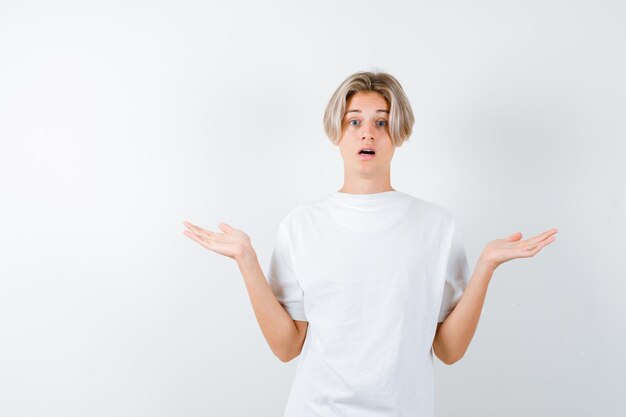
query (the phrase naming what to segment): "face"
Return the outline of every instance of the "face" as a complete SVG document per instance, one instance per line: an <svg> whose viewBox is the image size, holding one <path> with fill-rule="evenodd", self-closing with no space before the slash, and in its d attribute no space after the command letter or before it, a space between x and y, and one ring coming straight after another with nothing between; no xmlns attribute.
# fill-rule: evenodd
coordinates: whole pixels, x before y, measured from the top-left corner
<svg viewBox="0 0 626 417"><path fill-rule="evenodd" d="M340 151L344 162L345 169L351 172L360 173L369 177L388 172L395 149L390 138L388 123L389 119L389 106L383 96L376 92L356 92L348 99L344 116L342 120L342 134L339 144ZM374 155L363 155L358 152L365 146L374 149Z"/></svg>

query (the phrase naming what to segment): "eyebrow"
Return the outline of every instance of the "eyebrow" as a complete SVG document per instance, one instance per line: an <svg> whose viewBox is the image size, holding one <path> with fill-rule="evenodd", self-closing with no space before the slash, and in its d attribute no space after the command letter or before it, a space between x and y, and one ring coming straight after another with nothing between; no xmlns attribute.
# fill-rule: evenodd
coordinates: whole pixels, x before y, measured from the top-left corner
<svg viewBox="0 0 626 417"><path fill-rule="evenodd" d="M347 113L361 113L361 110L353 109L351 110L349 110L342 116L345 117L349 114ZM389 110L381 109L376 110L377 113L385 113L389 114Z"/></svg>
<svg viewBox="0 0 626 417"><path fill-rule="evenodd" d="M348 110L346 113L356 112L361 113L361 110L355 109L351 109L353 110ZM389 111L384 109L378 109L380 110L376 110L376 112L382 112L389 113Z"/></svg>

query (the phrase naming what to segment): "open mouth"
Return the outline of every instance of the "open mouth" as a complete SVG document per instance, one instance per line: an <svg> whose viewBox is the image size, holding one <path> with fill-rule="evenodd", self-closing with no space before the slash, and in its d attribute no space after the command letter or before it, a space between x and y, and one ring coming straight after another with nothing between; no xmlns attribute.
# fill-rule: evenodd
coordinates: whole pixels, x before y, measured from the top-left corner
<svg viewBox="0 0 626 417"><path fill-rule="evenodd" d="M359 157L359 159L365 159L363 160L375 158L374 157L375 155L375 151L373 149L369 148L365 148L360 150L358 155Z"/></svg>

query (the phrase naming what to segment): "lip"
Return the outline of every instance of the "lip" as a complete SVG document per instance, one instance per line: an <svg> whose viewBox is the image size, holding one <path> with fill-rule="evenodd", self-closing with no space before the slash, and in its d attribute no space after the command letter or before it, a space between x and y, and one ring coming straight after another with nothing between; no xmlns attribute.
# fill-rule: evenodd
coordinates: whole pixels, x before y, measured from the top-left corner
<svg viewBox="0 0 626 417"><path fill-rule="evenodd" d="M376 154L376 148L373 146L362 146L357 153L357 155L360 160L370 160L374 158ZM367 154L363 154L359 153L364 149L370 149L374 150L374 155Z"/></svg>
<svg viewBox="0 0 626 417"><path fill-rule="evenodd" d="M357 154L361 154L359 153L364 149L371 149L375 151L373 152L376 152L376 148L373 146L365 146L361 147L358 151Z"/></svg>

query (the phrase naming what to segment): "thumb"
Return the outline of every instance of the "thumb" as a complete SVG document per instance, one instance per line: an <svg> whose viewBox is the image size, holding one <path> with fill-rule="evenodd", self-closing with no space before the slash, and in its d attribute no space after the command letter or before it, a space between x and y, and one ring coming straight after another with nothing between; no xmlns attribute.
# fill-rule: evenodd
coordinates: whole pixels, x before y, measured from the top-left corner
<svg viewBox="0 0 626 417"><path fill-rule="evenodd" d="M223 232L228 232L226 233L233 231L231 230L235 230L231 226L225 223L219 223L218 226Z"/></svg>
<svg viewBox="0 0 626 417"><path fill-rule="evenodd" d="M521 232L517 232L515 233L510 235L504 240L511 241L516 241L522 238L522 234Z"/></svg>

